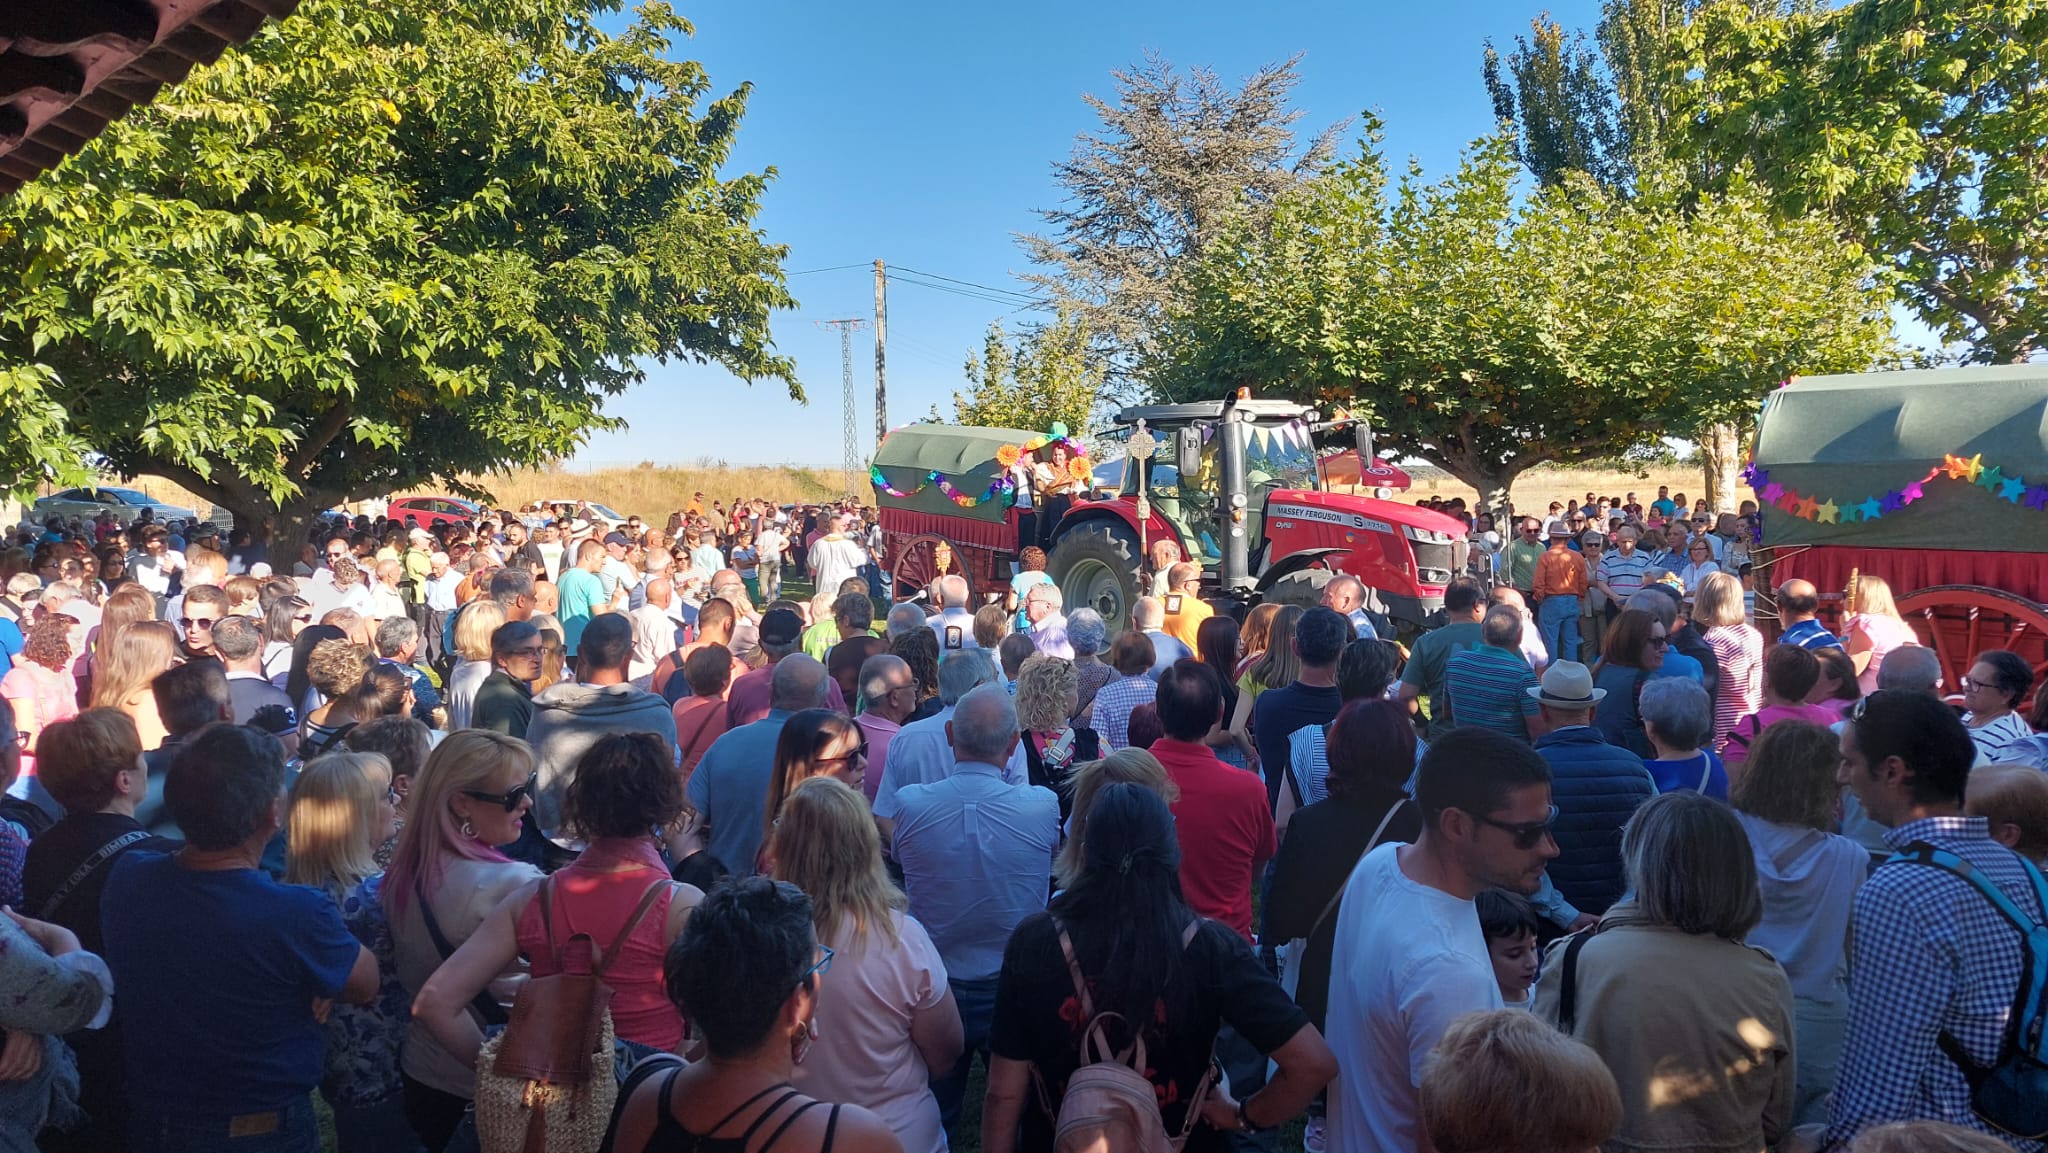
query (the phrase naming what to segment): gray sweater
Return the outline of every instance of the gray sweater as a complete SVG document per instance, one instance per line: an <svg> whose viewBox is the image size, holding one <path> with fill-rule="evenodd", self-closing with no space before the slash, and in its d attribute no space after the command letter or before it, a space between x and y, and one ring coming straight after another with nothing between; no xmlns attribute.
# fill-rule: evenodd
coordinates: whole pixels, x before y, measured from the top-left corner
<svg viewBox="0 0 2048 1153"><path fill-rule="evenodd" d="M570 839L561 830L563 797L579 760L601 737L616 733L652 733L664 738L673 754L678 739L672 708L658 695L630 684L599 686L565 682L551 687L533 698L533 716L526 735L539 760L539 788L533 815L543 833L558 843L567 844Z"/></svg>

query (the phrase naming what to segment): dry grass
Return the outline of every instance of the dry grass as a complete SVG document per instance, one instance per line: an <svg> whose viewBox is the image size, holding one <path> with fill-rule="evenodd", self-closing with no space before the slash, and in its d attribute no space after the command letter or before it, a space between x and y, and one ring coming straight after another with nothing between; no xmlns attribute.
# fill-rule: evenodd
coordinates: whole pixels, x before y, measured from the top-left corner
<svg viewBox="0 0 2048 1153"><path fill-rule="evenodd" d="M1511 488L1511 498L1518 509L1540 512L1552 501L1583 500L1587 492L1620 498L1634 491L1647 506L1661 484L1694 500L1705 495L1703 471L1695 466L1651 467L1640 473L1604 469L1542 468L1523 473ZM1462 496L1470 506L1478 497L1473 488L1436 469L1425 467L1411 470L1415 485L1403 498L1411 501L1433 496L1445 499Z"/></svg>
<svg viewBox="0 0 2048 1153"><path fill-rule="evenodd" d="M594 470L524 470L507 475L478 478L476 482L504 505L515 507L530 501L564 498L589 500L607 505L623 515L638 515L649 522L664 523L670 512L686 507L694 493L703 492L707 503L762 498L780 502L814 502L843 496L840 473L782 466L649 466ZM864 495L871 494L863 478L858 490Z"/></svg>
<svg viewBox="0 0 2048 1153"><path fill-rule="evenodd" d="M494 495L499 503L513 507L532 500L561 498L592 500L650 521L665 522L669 513L686 506L695 491L721 502L759 497L781 502L813 502L841 496L841 475L837 470L776 466L703 465L645 466L631 468L524 470L507 475L478 478L478 484ZM1647 503L1661 483L1692 498L1704 495L1703 475L1698 467L1652 467L1641 473L1600 469L1539 469L1524 473L1511 490L1517 507L1542 509L1551 501L1582 497L1589 491L1618 498L1633 490ZM1478 496L1471 487L1430 466L1410 470L1416 485L1403 499L1464 497L1470 505ZM211 505L169 482L147 476L132 483L157 499L196 508L204 515ZM872 499L864 478L857 489L862 499Z"/></svg>

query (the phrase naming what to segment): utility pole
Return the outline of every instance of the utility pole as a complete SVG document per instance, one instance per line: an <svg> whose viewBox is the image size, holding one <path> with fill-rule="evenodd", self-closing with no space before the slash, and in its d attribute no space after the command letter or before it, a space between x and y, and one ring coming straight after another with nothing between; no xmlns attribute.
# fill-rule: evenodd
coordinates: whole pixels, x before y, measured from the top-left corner
<svg viewBox="0 0 2048 1153"><path fill-rule="evenodd" d="M887 432L886 405L886 277L884 261L878 259L874 261L875 402L876 443L878 447Z"/></svg>
<svg viewBox="0 0 2048 1153"><path fill-rule="evenodd" d="M843 381L843 432L844 442L843 483L844 495L851 500L856 496L855 478L861 458L857 425L852 354L852 334L866 322L861 318L847 318L817 322L823 326L839 330L842 355Z"/></svg>

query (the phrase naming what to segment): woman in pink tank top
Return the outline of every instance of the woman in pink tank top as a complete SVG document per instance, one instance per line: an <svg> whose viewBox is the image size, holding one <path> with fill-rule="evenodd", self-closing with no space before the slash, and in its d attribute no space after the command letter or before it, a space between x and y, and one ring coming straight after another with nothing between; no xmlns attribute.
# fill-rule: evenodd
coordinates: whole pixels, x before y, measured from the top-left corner
<svg viewBox="0 0 2048 1153"><path fill-rule="evenodd" d="M683 1019L665 990L662 961L702 893L695 887L670 881L656 835L676 823L686 804L668 744L654 734L634 733L602 737L578 762L564 799L565 823L588 842L576 861L544 880L526 885L506 899L422 987L415 1009L417 1016L449 1051L473 1062L484 1037L462 1008L516 957L527 960L533 976L547 976L562 969L558 953L576 933L588 936L600 953L617 1037L665 1051L677 1051L684 1037ZM548 886L548 901L537 899L542 885Z"/></svg>

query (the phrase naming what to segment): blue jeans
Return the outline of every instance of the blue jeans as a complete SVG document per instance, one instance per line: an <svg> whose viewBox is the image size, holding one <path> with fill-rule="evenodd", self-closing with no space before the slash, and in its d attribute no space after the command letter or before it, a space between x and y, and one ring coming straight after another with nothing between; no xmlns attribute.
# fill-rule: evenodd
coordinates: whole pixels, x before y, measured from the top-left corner
<svg viewBox="0 0 2048 1153"><path fill-rule="evenodd" d="M1581 598L1575 595L1552 595L1539 602L1536 614L1540 637L1552 661L1564 660L1581 661L1579 622Z"/></svg>
<svg viewBox="0 0 2048 1153"><path fill-rule="evenodd" d="M133 1105L129 1121L130 1153L319 1153L321 1145L310 1094L286 1104L274 1112L233 1117L203 1117L168 1115L139 1102Z"/></svg>
<svg viewBox="0 0 2048 1153"><path fill-rule="evenodd" d="M948 981L962 1021L964 1043L962 1055L953 1070L932 1076L931 1087L941 1109L942 1123L949 1128L958 1120L974 1056L978 1051L987 1062L989 1034L991 1030L998 978Z"/></svg>

